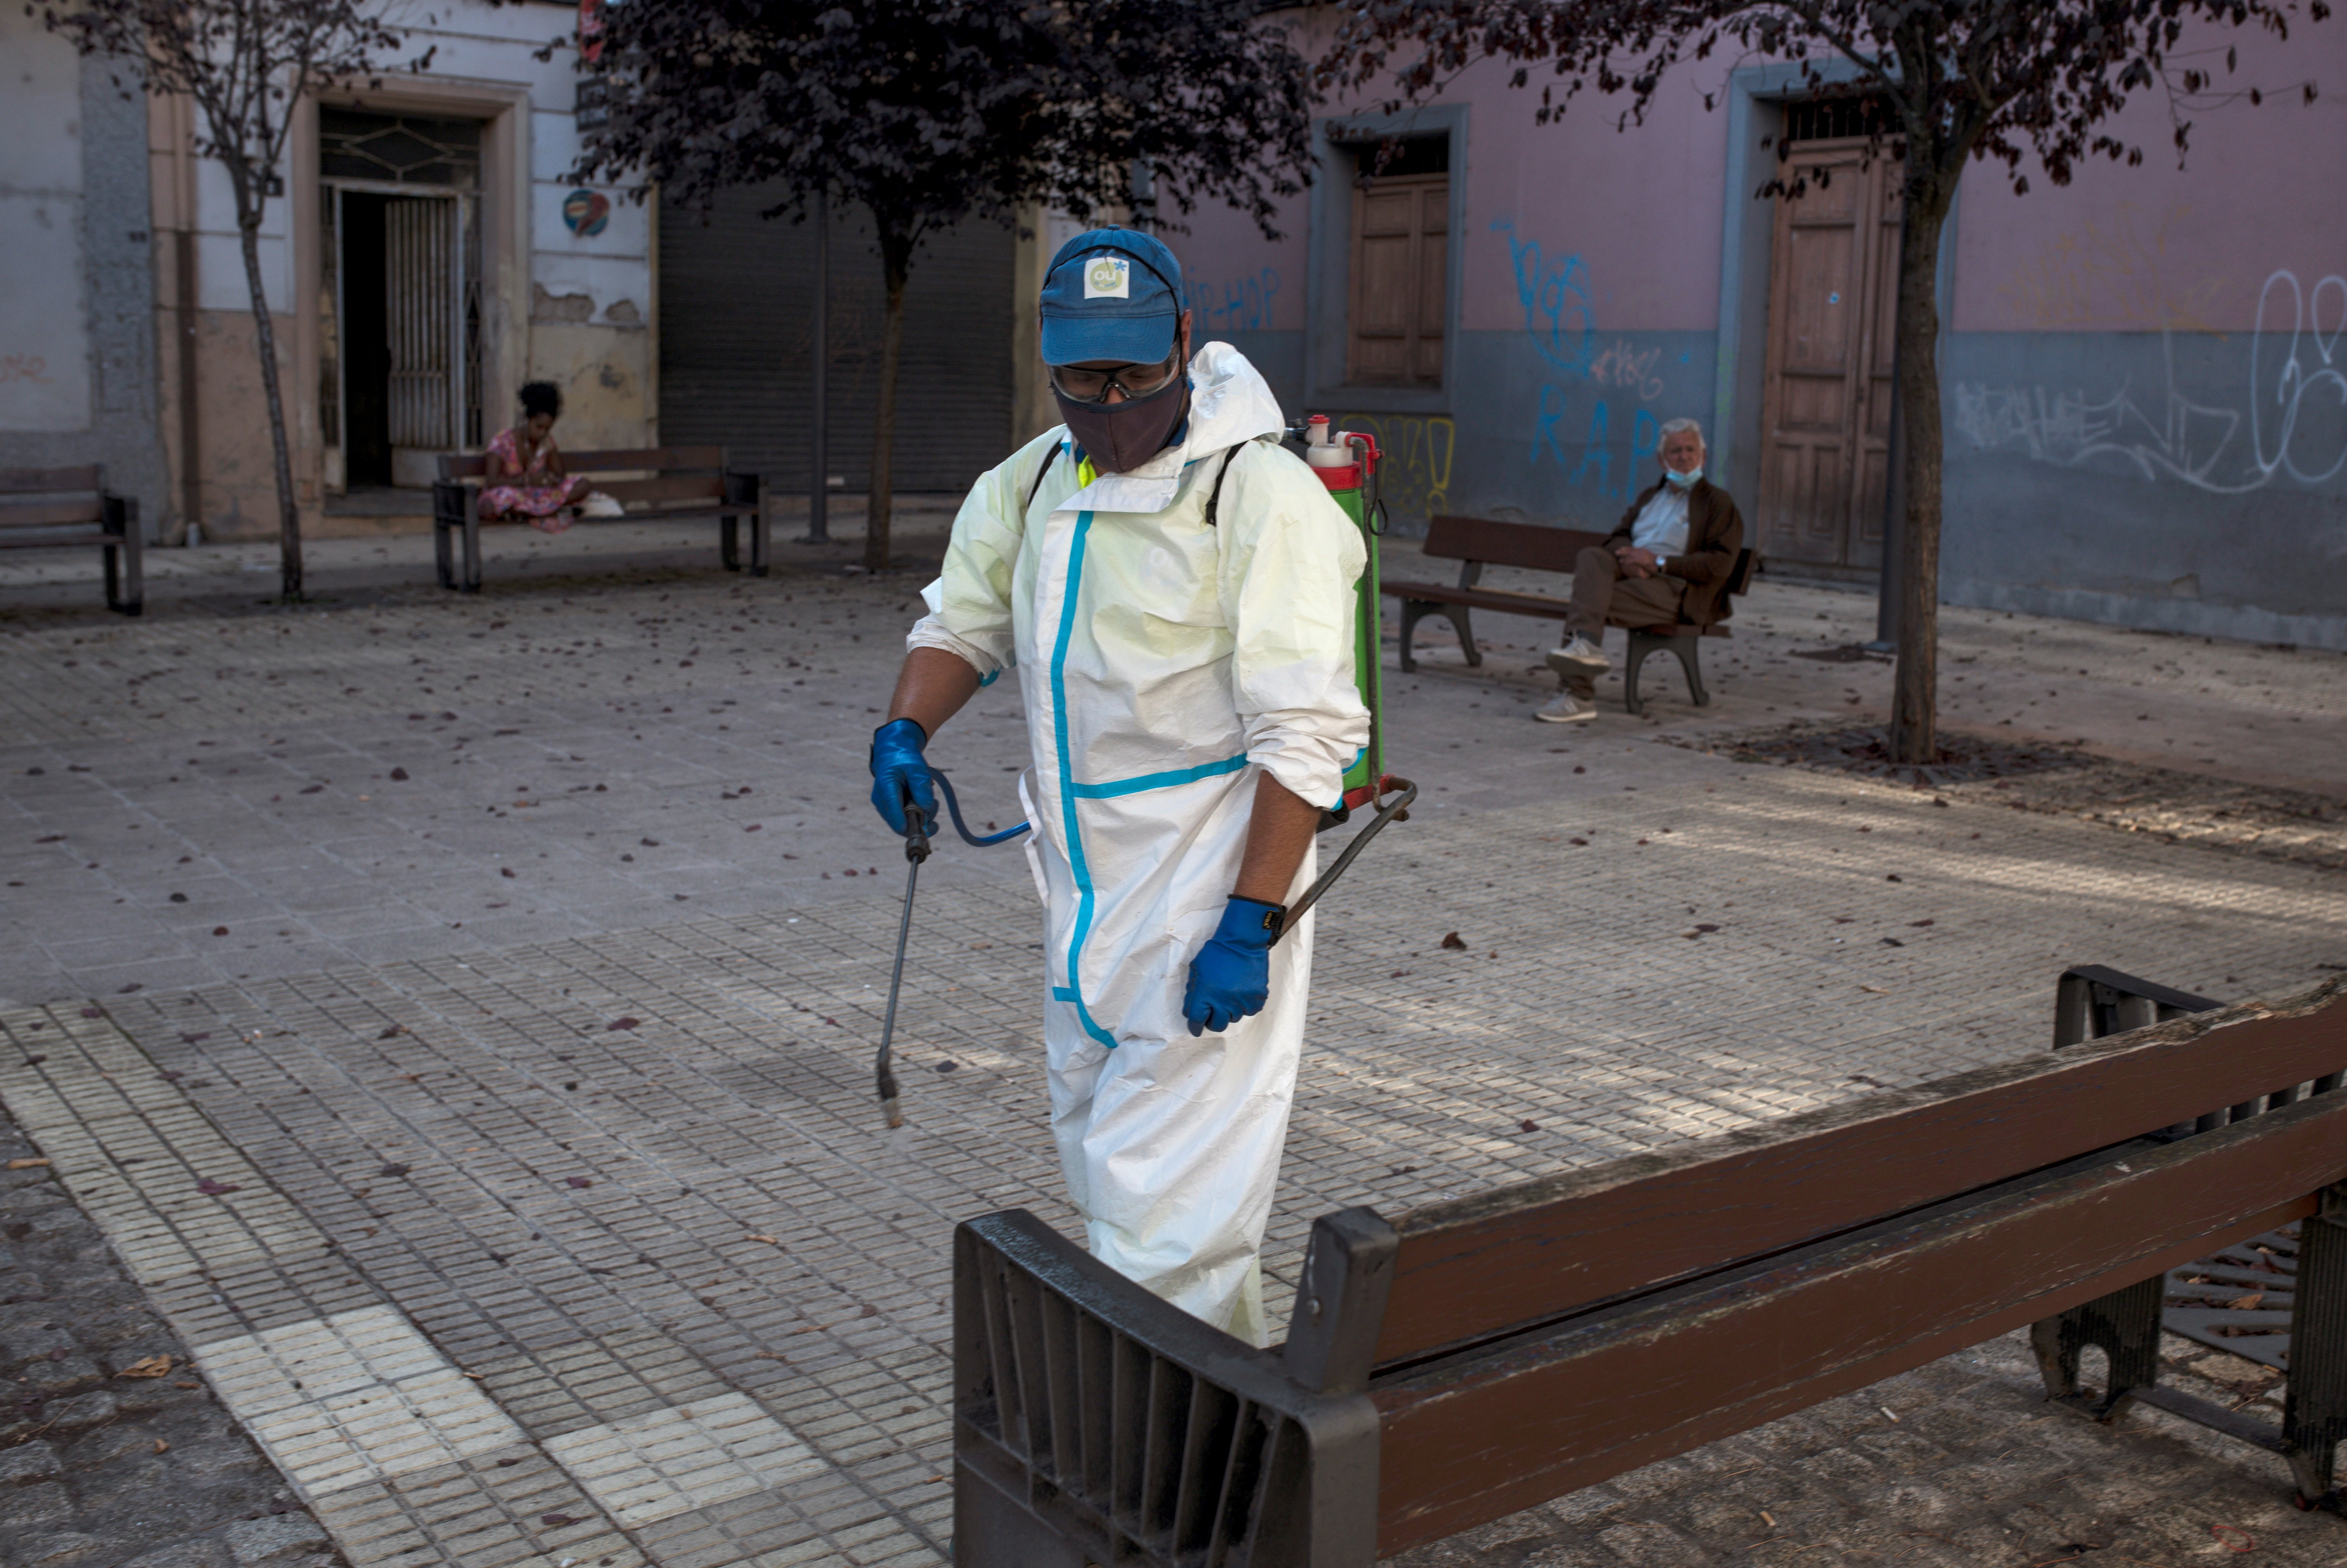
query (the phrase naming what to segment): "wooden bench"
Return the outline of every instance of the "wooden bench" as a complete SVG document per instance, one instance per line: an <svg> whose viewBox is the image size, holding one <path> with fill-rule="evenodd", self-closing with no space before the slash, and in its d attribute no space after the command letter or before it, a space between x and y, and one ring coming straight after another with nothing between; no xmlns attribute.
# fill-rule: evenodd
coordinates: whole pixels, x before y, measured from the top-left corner
<svg viewBox="0 0 2347 1568"><path fill-rule="evenodd" d="M1456 586L1392 579L1381 582L1381 590L1402 600L1399 659L1403 672L1414 672L1414 629L1426 615L1440 613L1455 627L1469 666L1480 666L1482 658L1471 630L1471 608L1563 620L1570 602L1560 597L1481 588L1480 579L1485 566L1497 565L1572 575L1583 548L1603 546L1609 536L1588 531L1444 515L1433 516L1421 554L1463 561ZM1666 651L1677 656L1696 705L1708 704L1697 659L1698 637L1730 635L1727 625L1683 623L1635 625L1609 616L1608 624L1626 627L1630 633L1624 670L1625 707L1635 715L1644 712L1639 694L1639 670L1649 654ZM1758 567L1755 551L1742 548L1725 592L1731 595L1746 593Z"/></svg>
<svg viewBox="0 0 2347 1568"><path fill-rule="evenodd" d="M2063 989L2062 1049L1703 1141L1386 1215L1356 1206L1315 1224L1285 1345L1259 1351L1161 1302L1023 1210L989 1214L958 1227L955 1264L956 1562L969 1568L1243 1563L1249 1568L1355 1568L1722 1439L2029 1325L2054 1398L2102 1417L2153 1392L2159 1276L2224 1245L2302 1221L2286 1410L2280 1429L2171 1395L2155 1402L2284 1455L2306 1505L2337 1506L2333 1458L2347 1428L2347 977L2289 1000L2184 1016L2106 970ZM2078 1349L2108 1348L2115 1386L2092 1398L2076 1389Z"/></svg>
<svg viewBox="0 0 2347 1568"><path fill-rule="evenodd" d="M0 469L0 548L37 548L97 544L103 553L106 601L108 609L134 617L143 614L142 545L137 499L113 495L103 488L100 467L92 466L68 467Z"/></svg>
<svg viewBox="0 0 2347 1568"><path fill-rule="evenodd" d="M750 521L750 572L761 578L768 573L768 530L757 475L729 470L725 447L709 446L589 450L563 454L567 473L589 479L589 488L643 509L630 511L626 518L581 519L587 523L713 515L719 520L721 561L726 570L739 570L739 518L745 514ZM444 588L477 593L481 579L478 497L487 461L484 454L447 454L437 457L438 477L434 486L435 546L439 581ZM461 582L455 546L458 534L461 538Z"/></svg>

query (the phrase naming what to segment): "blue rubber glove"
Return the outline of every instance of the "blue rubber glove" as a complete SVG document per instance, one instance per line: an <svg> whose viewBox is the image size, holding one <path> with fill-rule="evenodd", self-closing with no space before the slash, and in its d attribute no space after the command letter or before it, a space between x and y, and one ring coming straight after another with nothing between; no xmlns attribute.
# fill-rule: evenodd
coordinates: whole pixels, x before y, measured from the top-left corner
<svg viewBox="0 0 2347 1568"><path fill-rule="evenodd" d="M1183 1010L1194 1038L1209 1030L1219 1032L1266 1007L1268 989L1268 955L1285 913L1283 907L1232 895L1215 933L1192 960Z"/></svg>
<svg viewBox="0 0 2347 1568"><path fill-rule="evenodd" d="M932 825L938 821L938 807L931 773L923 754L928 736L917 721L903 717L875 731L870 750L869 765L874 780L870 799L883 819L900 835L908 832L903 803L907 792Z"/></svg>

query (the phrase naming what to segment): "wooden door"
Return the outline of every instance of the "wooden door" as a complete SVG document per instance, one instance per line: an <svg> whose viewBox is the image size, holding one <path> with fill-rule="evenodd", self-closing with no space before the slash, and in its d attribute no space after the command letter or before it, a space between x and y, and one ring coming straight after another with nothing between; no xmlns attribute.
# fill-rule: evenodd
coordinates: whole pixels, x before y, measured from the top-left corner
<svg viewBox="0 0 2347 1568"><path fill-rule="evenodd" d="M1801 196L1778 201L1772 254L1759 514L1762 550L1777 559L1870 569L1880 565L1888 482L1900 219L1897 169L1881 157L1867 164L1862 139L1797 143L1785 172L1807 180Z"/></svg>
<svg viewBox="0 0 2347 1568"><path fill-rule="evenodd" d="M1347 380L1358 384L1439 385L1442 380L1449 216L1448 174L1378 177L1356 190Z"/></svg>

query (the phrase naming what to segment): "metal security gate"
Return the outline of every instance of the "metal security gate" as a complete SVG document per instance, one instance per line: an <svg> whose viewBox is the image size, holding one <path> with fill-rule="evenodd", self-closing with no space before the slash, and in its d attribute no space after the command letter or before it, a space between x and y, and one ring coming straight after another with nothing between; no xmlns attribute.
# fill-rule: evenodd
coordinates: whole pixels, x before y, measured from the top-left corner
<svg viewBox="0 0 2347 1568"><path fill-rule="evenodd" d="M455 413L466 401L458 302L461 291L460 206L454 199L400 197L385 202L387 346L390 357L388 410L389 436L395 454L401 447L443 452L461 444Z"/></svg>
<svg viewBox="0 0 2347 1568"><path fill-rule="evenodd" d="M783 196L778 188L751 187L721 191L707 212L671 201L659 213L661 434L670 443L724 445L736 466L761 474L770 488L803 495L810 480L815 251L813 226L760 216ZM914 262L907 286L895 464L898 491L959 492L1011 449L1014 309L1032 313L1033 300L1014 301L1016 238L1010 227L974 220L927 241ZM834 210L830 244L827 399L831 473L848 493L866 490L877 390L884 293L868 215L851 208Z"/></svg>

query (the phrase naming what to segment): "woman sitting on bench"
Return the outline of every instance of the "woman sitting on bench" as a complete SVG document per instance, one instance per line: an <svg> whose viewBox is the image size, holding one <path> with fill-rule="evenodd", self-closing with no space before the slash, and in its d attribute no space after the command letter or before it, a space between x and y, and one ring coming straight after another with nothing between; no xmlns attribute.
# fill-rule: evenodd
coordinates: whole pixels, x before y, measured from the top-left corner
<svg viewBox="0 0 2347 1568"><path fill-rule="evenodd" d="M568 529L589 497L586 477L567 476L550 431L562 408L559 389L548 382L532 382L520 387L518 396L524 416L521 425L500 431L489 444L478 507L483 521L527 521L542 531L556 533Z"/></svg>

